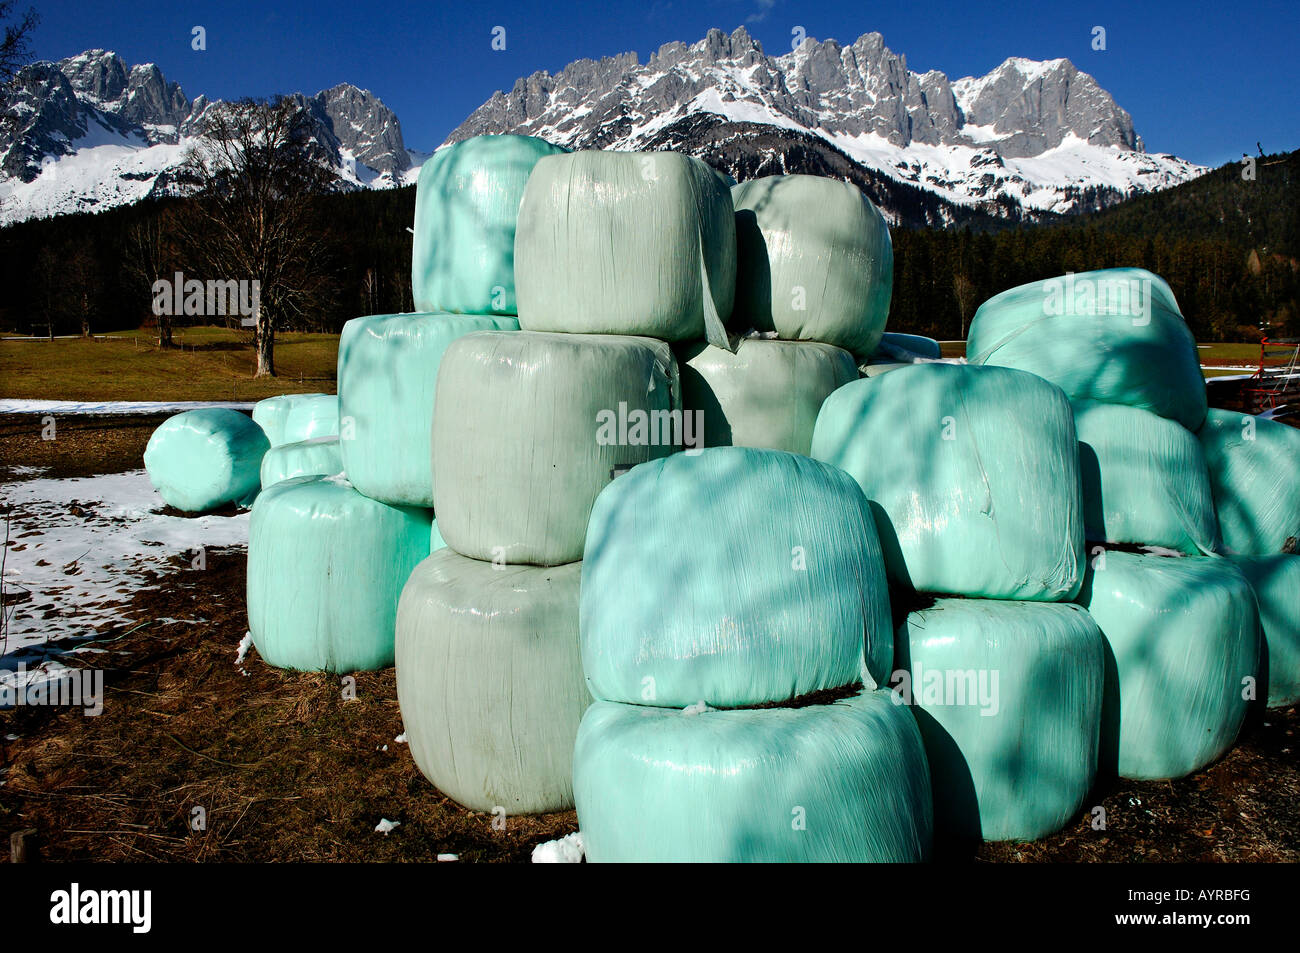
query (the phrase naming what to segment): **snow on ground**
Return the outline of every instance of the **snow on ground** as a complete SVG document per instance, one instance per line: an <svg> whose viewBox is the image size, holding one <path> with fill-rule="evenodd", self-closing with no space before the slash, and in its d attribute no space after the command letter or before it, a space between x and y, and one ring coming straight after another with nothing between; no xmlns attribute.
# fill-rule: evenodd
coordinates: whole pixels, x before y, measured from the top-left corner
<svg viewBox="0 0 1300 953"><path fill-rule="evenodd" d="M252 410L255 402L189 401L157 402L147 401L109 401L89 402L58 400L40 400L0 399L0 413L29 414L57 414L112 415L177 413L190 410L208 408L226 408L240 410Z"/></svg>
<svg viewBox="0 0 1300 953"><path fill-rule="evenodd" d="M536 846L533 851L531 859L533 863L582 863L585 852L585 847L582 833L579 831L556 840L545 842Z"/></svg>

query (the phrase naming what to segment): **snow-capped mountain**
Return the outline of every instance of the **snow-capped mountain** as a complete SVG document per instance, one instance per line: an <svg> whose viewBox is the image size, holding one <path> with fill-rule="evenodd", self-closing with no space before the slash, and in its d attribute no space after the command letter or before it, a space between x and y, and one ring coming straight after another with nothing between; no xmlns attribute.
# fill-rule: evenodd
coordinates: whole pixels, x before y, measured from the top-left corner
<svg viewBox="0 0 1300 953"><path fill-rule="evenodd" d="M174 174L206 110L215 105L202 95L191 101L151 63L130 67L115 53L95 49L61 61L35 63L18 72L7 98L7 120L0 122L0 224L70 212L98 210L176 191ZM310 97L297 94L293 97L313 119L316 140L347 184L381 187L410 182L426 156L406 150L398 118L372 93L344 83Z"/></svg>
<svg viewBox="0 0 1300 953"><path fill-rule="evenodd" d="M937 70L918 75L873 32L847 45L808 38L788 54L770 57L742 26L730 35L714 29L699 43L666 43L642 65L635 53L571 63L556 75L540 71L517 81L509 93L497 92L450 134L448 143L484 133L523 133L575 148L645 149L675 148L695 154L741 178L784 171L822 171L826 167L857 166L844 174L868 186L893 220L917 219L936 224L951 221L963 208L1019 217L1078 211L1110 205L1134 193L1173 186L1207 170L1175 156L1147 154L1129 116L1096 81L1064 59L1039 62L1011 57L986 76L952 80ZM937 204L904 190L920 216L896 209L899 185L916 187L943 200Z"/></svg>

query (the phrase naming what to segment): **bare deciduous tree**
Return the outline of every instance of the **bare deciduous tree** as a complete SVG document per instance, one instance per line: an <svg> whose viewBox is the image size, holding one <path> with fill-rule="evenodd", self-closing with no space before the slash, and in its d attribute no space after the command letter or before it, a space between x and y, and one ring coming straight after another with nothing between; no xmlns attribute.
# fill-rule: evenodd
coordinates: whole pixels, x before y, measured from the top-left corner
<svg viewBox="0 0 1300 953"><path fill-rule="evenodd" d="M973 281L963 272L958 271L953 274L953 292L958 305L960 321L960 339L965 340L968 324L975 302L977 291Z"/></svg>
<svg viewBox="0 0 1300 953"><path fill-rule="evenodd" d="M175 257L172 236L174 225L174 215L170 209L162 208L155 214L145 214L127 227L125 241L125 263L132 276L150 296L155 283L169 274ZM170 314L157 314L158 347L166 349L173 346L172 330L174 317Z"/></svg>

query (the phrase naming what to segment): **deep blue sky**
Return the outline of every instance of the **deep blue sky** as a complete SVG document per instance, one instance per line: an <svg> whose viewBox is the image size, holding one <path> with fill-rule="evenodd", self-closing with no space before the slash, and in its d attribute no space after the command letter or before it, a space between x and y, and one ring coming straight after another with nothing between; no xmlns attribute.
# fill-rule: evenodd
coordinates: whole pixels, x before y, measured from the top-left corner
<svg viewBox="0 0 1300 953"><path fill-rule="evenodd" d="M1261 141L1267 153L1300 147L1296 44L1300 29L1300 4L1293 0L1196 6L1176 0L1052 4L1047 2L791 2L783 0L610 0L602 2L363 2L351 0L186 3L164 0L55 0L41 4L43 21L34 38L37 58L57 59L94 47L117 50L129 63L154 62L190 96L221 98L299 91L310 93L343 81L372 90L399 115L408 147L429 151L496 89L509 89L516 77L541 69L556 71L573 59L635 50L641 59L668 40L696 41L713 25L728 31L743 22L769 53L786 52L796 24L818 39L833 37L844 44L873 29L918 72L936 68L954 78L985 73L1010 55L1041 59L1064 56L1092 75L1131 113L1149 151L1171 152L1204 164L1226 163ZM1107 29L1107 51L1094 53L1089 44L1095 24ZM207 51L191 50L191 27L206 27ZM506 27L506 51L491 50L491 29Z"/></svg>

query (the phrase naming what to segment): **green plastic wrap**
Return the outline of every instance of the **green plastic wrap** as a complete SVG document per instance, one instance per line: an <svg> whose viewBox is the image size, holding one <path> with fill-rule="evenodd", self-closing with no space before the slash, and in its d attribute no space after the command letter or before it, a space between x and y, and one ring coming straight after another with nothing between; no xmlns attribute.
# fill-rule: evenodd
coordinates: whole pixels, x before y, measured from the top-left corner
<svg viewBox="0 0 1300 953"><path fill-rule="evenodd" d="M412 294L417 311L515 315L514 242L520 204L528 178L539 158L568 151L532 136L490 135L466 139L436 152L421 168L417 182L412 264Z"/></svg>
<svg viewBox="0 0 1300 953"><path fill-rule="evenodd" d="M265 432L272 448L316 438L339 435L339 401L337 396L317 393L285 395L264 399L255 404L251 418L260 425Z"/></svg>
<svg viewBox="0 0 1300 953"><path fill-rule="evenodd" d="M913 365L846 385L827 398L818 417L811 455L847 470L862 487L872 505L892 584L934 593L1036 601L1070 601L1081 584L1084 540L1078 450L1072 408L1060 389L1033 375L1014 370L936 363Z"/></svg>
<svg viewBox="0 0 1300 953"><path fill-rule="evenodd" d="M393 664L395 619L400 592L413 568L429 553L431 515L425 509L389 506L362 495L340 477L299 477L273 485L261 494L252 510L248 551L247 602L250 629L255 646L268 665L287 669L341 673L382 668Z"/></svg>
<svg viewBox="0 0 1300 953"><path fill-rule="evenodd" d="M970 363L1015 367L1035 373L1062 387L1072 400L1090 400L1134 406L1177 421L1192 431L1200 427L1207 409L1206 389L1196 345L1168 285L1160 277L1142 269L1120 268L1073 274L1023 285L994 296L978 308L968 332L967 355Z"/></svg>
<svg viewBox="0 0 1300 953"><path fill-rule="evenodd" d="M591 515L584 562L581 623L584 668L593 696L601 700L683 707L701 700L725 708L780 701L863 681L870 689L886 682L892 668L893 640L889 595L880 547L866 499L846 473L800 455L777 451L723 447L647 463L618 478L602 492Z"/></svg>
<svg viewBox="0 0 1300 953"><path fill-rule="evenodd" d="M1080 601L1096 619L1108 644L1100 758L1102 768L1132 779L1178 778L1200 770L1226 752L1235 740L1247 712L1248 679L1258 680L1260 633L1255 597L1244 575L1230 560L1218 557L1168 557L1112 551L1092 557Z"/></svg>
<svg viewBox="0 0 1300 953"><path fill-rule="evenodd" d="M320 437L298 442L272 447L263 458L261 466L261 486L265 488L282 481L300 476L331 476L343 472L342 456L338 437Z"/></svg>
<svg viewBox="0 0 1300 953"><path fill-rule="evenodd" d="M735 287L735 225L729 190L707 164L676 152L634 153L587 151L540 159L529 181L520 207L515 249L515 276L520 324L524 330L641 335L674 342L703 338L726 347L725 323L731 314Z"/></svg>
<svg viewBox="0 0 1300 953"><path fill-rule="evenodd" d="M853 357L845 350L821 343L754 339L743 339L736 352L698 342L679 349L683 407L688 413L697 412L703 415L703 446L713 447L734 445L782 450L808 455L817 414L825 398L838 387L859 377Z"/></svg>
<svg viewBox="0 0 1300 953"><path fill-rule="evenodd" d="M494 566L442 548L416 567L403 591L397 617L396 658L397 690L410 751L423 774L442 792L468 808L488 812L501 807L511 816L572 808L572 756L579 722L590 701L581 669L578 629L580 563L556 567Z"/></svg>
<svg viewBox="0 0 1300 953"><path fill-rule="evenodd" d="M1231 556L1231 560L1240 569L1255 592L1264 640L1260 681L1266 684L1267 707L1285 707L1300 703L1300 555L1274 554L1263 556Z"/></svg>
<svg viewBox="0 0 1300 953"><path fill-rule="evenodd" d="M441 535L436 518L434 518L431 524L430 553L435 552L447 545Z"/></svg>
<svg viewBox="0 0 1300 953"><path fill-rule="evenodd" d="M579 823L588 862L918 862L929 857L932 839L930 782L921 739L913 718L882 689L831 704L789 709L687 712L604 702L593 703L582 720L574 755L574 789Z"/></svg>
<svg viewBox="0 0 1300 953"><path fill-rule="evenodd" d="M910 362L920 359L938 360L942 358L941 345L937 340L919 335L891 332L884 332L872 356L881 361L888 359Z"/></svg>
<svg viewBox="0 0 1300 953"><path fill-rule="evenodd" d="M1079 440L1086 539L1093 541L1161 546L1191 555L1212 553L1217 539L1217 523L1204 452L1196 436L1174 421L1137 408L1082 400L1074 404L1076 428Z"/></svg>
<svg viewBox="0 0 1300 953"><path fill-rule="evenodd" d="M340 340L338 367L342 456L349 480L365 495L393 505L433 506L433 482L430 435L432 430L436 381L442 355L453 340L476 331L518 329L514 316L464 316L440 314L400 314L356 318L345 323Z"/></svg>
<svg viewBox="0 0 1300 953"><path fill-rule="evenodd" d="M205 408L181 413L168 418L151 435L143 455L144 465L153 485L168 505L187 512L204 512L233 502L245 507L253 501L260 489L260 465L269 445L264 431L246 415L231 409Z"/></svg>
<svg viewBox="0 0 1300 953"><path fill-rule="evenodd" d="M876 349L887 320L892 292L893 252L888 227L876 207L851 183L810 175L776 175L744 182L731 189L736 218L737 261L736 300L731 326L737 330L775 331L782 339L819 341L836 345L864 358Z"/></svg>
<svg viewBox="0 0 1300 953"><path fill-rule="evenodd" d="M1096 772L1103 692L1104 642L1095 621L1077 605L943 598L929 608L912 611L898 630L899 667L908 674L895 685L900 698L910 702L924 740L932 776L936 839L1034 840L1062 829L1084 804Z"/></svg>
<svg viewBox="0 0 1300 953"><path fill-rule="evenodd" d="M1204 449L1222 542L1228 552L1251 555L1297 552L1300 532L1300 430L1278 421L1225 410L1211 409L1198 435Z"/></svg>
<svg viewBox="0 0 1300 953"><path fill-rule="evenodd" d="M448 545L459 553L478 559L551 566L581 560L591 506L616 467L637 464L673 452L675 436L671 413L681 422L677 366L669 346L662 341L624 336L519 332L472 334L450 345L443 358L437 386L440 411L433 424L433 459L435 495L440 530Z"/></svg>

